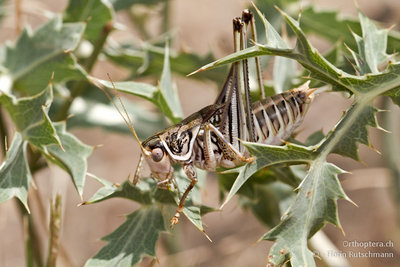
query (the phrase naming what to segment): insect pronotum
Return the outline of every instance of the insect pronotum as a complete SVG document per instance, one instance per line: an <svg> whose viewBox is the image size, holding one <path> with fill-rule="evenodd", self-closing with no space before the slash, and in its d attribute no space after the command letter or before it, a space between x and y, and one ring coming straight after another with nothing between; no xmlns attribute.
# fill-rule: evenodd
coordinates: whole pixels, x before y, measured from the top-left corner
<svg viewBox="0 0 400 267"><path fill-rule="evenodd" d="M158 185L167 186L174 181L174 171L173 164L181 164L186 175L190 180L190 184L181 196L176 213L170 221L171 227L178 223L186 198L197 182L196 167L210 171L215 171L217 167L231 168L240 164L252 162L253 158L248 153L241 140L266 144L277 145L290 136L302 121L310 103L313 98L315 89L308 88L308 83L286 92L265 98L258 58L256 56L256 68L261 100L251 103L248 72L248 59L233 63L221 91L214 104L207 106L191 115L179 123L159 132L140 142L130 119L121 100L126 119L119 109L118 110L140 145L142 153L134 179L135 184L137 181L143 158L149 166L153 177L158 180ZM256 37L253 14L248 10L244 10L241 18L237 17L233 20L234 46L235 52L246 48L247 43L246 28L249 24L254 42Z"/></svg>

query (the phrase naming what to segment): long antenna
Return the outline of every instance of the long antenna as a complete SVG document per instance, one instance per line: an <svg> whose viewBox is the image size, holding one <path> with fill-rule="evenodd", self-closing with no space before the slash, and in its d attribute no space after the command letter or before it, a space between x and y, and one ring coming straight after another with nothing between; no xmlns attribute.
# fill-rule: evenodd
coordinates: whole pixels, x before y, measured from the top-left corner
<svg viewBox="0 0 400 267"><path fill-rule="evenodd" d="M144 154L148 155L150 153L146 150L145 150L134 128L132 121L120 96L119 93L116 88L115 85L110 76L108 72L107 75L112 85L114 91L120 103L125 114L125 117L110 95L101 83L97 82L97 81L92 79L92 83L93 82L103 91L106 96L110 101L123 119L125 123L128 127L138 143L141 149Z"/></svg>

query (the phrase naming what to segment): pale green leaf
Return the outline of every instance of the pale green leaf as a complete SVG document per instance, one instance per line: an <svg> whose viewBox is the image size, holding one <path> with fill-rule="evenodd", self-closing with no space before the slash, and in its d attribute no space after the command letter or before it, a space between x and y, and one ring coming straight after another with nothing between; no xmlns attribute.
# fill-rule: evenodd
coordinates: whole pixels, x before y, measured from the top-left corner
<svg viewBox="0 0 400 267"><path fill-rule="evenodd" d="M17 132L14 136L13 140L9 149L7 152L6 158L0 167L0 203L7 201L13 197L17 197L22 203L28 211L27 196L28 192L29 184L32 178L27 159L26 151L27 143L23 139L21 135Z"/></svg>
<svg viewBox="0 0 400 267"><path fill-rule="evenodd" d="M117 197L124 198L137 202L143 205L154 205L156 201L160 204L176 206L179 202L180 195L173 191L157 188L157 184L151 179L141 178L139 183L135 185L128 181L126 181L121 185L117 185L100 178L94 177L103 185L89 200L84 202L83 204L91 204L103 201L104 200ZM198 183L190 193L185 204L183 213L200 231L204 232L200 215L203 211L205 213L215 210L206 206L201 206L200 191L200 186L204 183L206 176L206 172L202 171L198 171ZM190 183L181 168L175 172L175 179L181 195ZM167 220L171 219L173 212L169 218L164 218Z"/></svg>
<svg viewBox="0 0 400 267"><path fill-rule="evenodd" d="M357 119L353 122L351 127L344 133L340 141L336 145L332 152L355 159L355 160L359 160L358 149L358 144L363 144L367 146L371 145L369 140L368 131L368 127L377 127L376 117L377 109L371 106L367 106L363 111L358 114ZM350 107L347 113L352 113L354 107Z"/></svg>
<svg viewBox="0 0 400 267"><path fill-rule="evenodd" d="M98 253L86 262L85 266L99 266L122 267L132 266L141 261L144 256L149 256L155 258L155 246L161 232L166 230L160 208L155 205L150 206L144 206L138 210L128 215L125 222L121 225L112 233L103 238L107 243Z"/></svg>
<svg viewBox="0 0 400 267"><path fill-rule="evenodd" d="M8 46L6 50L4 66L7 70L8 74L12 76L14 87L25 94L30 95L36 94L42 90L47 84L54 71L54 81L55 83L72 79L83 79L85 75L84 71L76 63L70 52L75 49L82 36L85 27L85 23L62 23L61 16L57 16L32 33L29 29L25 29L22 33L14 46Z"/></svg>
<svg viewBox="0 0 400 267"><path fill-rule="evenodd" d="M57 134L61 141L62 145L62 149L56 145L48 145L46 148L51 159L58 165L65 170L70 174L74 184L80 196L82 196L85 180L87 168L87 159L92 152L93 148L89 146L84 144L73 135L70 133L66 132L66 127L65 122L58 122L54 124Z"/></svg>
<svg viewBox="0 0 400 267"><path fill-rule="evenodd" d="M118 91L141 97L151 102L159 108L172 122L176 123L180 121L180 119L175 117L173 111L174 107L170 107L167 102L165 96L161 91L161 90L156 87L146 83L127 81L129 82L114 82L115 87ZM114 88L111 82L94 78L90 78L100 84L112 90Z"/></svg>
<svg viewBox="0 0 400 267"><path fill-rule="evenodd" d="M130 71L130 77L133 78L147 76L157 76L162 72L165 54L165 50L150 44L146 44L138 48L129 44L124 44L117 47L107 47L104 52L107 57L114 63ZM169 55L171 72L185 76L193 70L207 63L216 60L212 54L207 54L203 56L197 54L184 51L173 51L171 50ZM226 78L226 69L220 68L210 72L197 74L194 78L199 79L207 79L215 82L220 83Z"/></svg>
<svg viewBox="0 0 400 267"><path fill-rule="evenodd" d="M371 70L369 66L365 60L365 49L364 41L361 37L354 33L353 34L355 40L356 40L358 48L358 53L355 52L349 48L348 49L353 57L354 60L356 64L356 69L359 73L360 75L364 75L368 73L371 73Z"/></svg>
<svg viewBox="0 0 400 267"><path fill-rule="evenodd" d="M399 88L395 88L392 90L388 91L385 95L389 96L392 99L393 103L398 104L396 105L400 106L400 86Z"/></svg>
<svg viewBox="0 0 400 267"><path fill-rule="evenodd" d="M363 41L362 43L358 42L357 41L358 45L363 45L363 51L362 55L365 55L365 60L372 72L373 73L379 73L378 67L384 62L388 60L388 55L386 54L387 40L387 36L388 30L382 30L377 28L374 23L370 20L359 10L359 17L362 29Z"/></svg>
<svg viewBox="0 0 400 267"><path fill-rule="evenodd" d="M276 146L266 145L255 143L246 143L245 144L250 153L255 157L255 161L253 163L249 163L241 167L227 171L230 172L238 172L239 174L236 179L229 193L221 207L222 208L238 191L249 178L260 169L264 168L271 165L282 163L310 163L314 159L313 148L309 148L297 145L292 144L288 144L284 146Z"/></svg>
<svg viewBox="0 0 400 267"><path fill-rule="evenodd" d="M166 43L163 69L159 86L161 92L164 97L167 104L171 109L174 123L178 123L183 117L183 113L177 92L176 84L173 84L171 74L170 66L169 49Z"/></svg>
<svg viewBox="0 0 400 267"><path fill-rule="evenodd" d="M86 22L87 24L84 35L84 37L93 43L97 40L102 32L102 30L105 25L113 20L113 11L111 6L108 1L104 0L87 0L83 1L79 0L70 0L64 14L63 18L64 22Z"/></svg>
<svg viewBox="0 0 400 267"><path fill-rule="evenodd" d="M152 190L155 186L155 183L150 180L143 180L135 186L131 182L127 180L121 185L115 184L103 179L97 177L93 177L104 185L88 200L82 204L91 204L103 201L112 198L117 197L129 199L137 202L144 205L148 205L153 203L152 198L153 197Z"/></svg>
<svg viewBox="0 0 400 267"><path fill-rule="evenodd" d="M292 266L315 266L313 254L307 247L307 240L321 228L328 222L340 227L336 201L338 199L348 199L340 185L337 175L344 172L337 167L327 162L315 161L311 166L308 174L304 179L295 200L285 214L281 223L262 237L262 239L276 241L270 251L268 258L269 263L280 265L290 258Z"/></svg>
<svg viewBox="0 0 400 267"><path fill-rule="evenodd" d="M362 35L361 23L355 18L346 17L333 10L325 10L312 5L302 8L301 15L301 27L304 32L318 35L334 43L340 40L341 43L345 44L353 50L357 49L357 45L351 33L352 31L358 35ZM394 53L398 51L398 47L400 47L400 37L398 32L392 31L388 33L387 50L390 53Z"/></svg>
<svg viewBox="0 0 400 267"><path fill-rule="evenodd" d="M276 94L281 93L292 88L292 80L296 75L296 65L294 60L288 58L280 57L276 57L274 62L273 75L273 83L275 91Z"/></svg>
<svg viewBox="0 0 400 267"><path fill-rule="evenodd" d="M46 151L45 146L51 144L61 145L61 143L54 127L47 114L49 108L53 99L52 87L50 84L48 87L38 94L30 97L21 98L17 98L11 95L4 93L0 94L0 102L8 112L16 127L17 131L19 131L23 138L40 149Z"/></svg>
<svg viewBox="0 0 400 267"><path fill-rule="evenodd" d="M287 49L289 49L289 47L283 39L279 34L274 28L260 11L261 10L256 9L257 12L264 25L265 33L265 45L272 48Z"/></svg>
<svg viewBox="0 0 400 267"><path fill-rule="evenodd" d="M240 60L251 57L266 55L274 55L287 57L296 60L306 69L310 72L310 76L323 82L330 84L334 90L342 90L349 91L355 94L368 94L368 98L372 98L375 96L382 94L400 86L400 63L389 64L385 70L376 74L369 74L362 76L358 76L347 73L337 68L322 56L310 43L299 26L299 23L282 11L284 18L296 35L297 39L296 47L292 49L274 48L263 45L259 45L242 50L206 65L194 72L194 73L234 62ZM379 83L379 87L375 86Z"/></svg>
<svg viewBox="0 0 400 267"><path fill-rule="evenodd" d="M91 87L93 94L83 96L83 97L76 98L69 112L74 115L68 121L68 128L78 127L82 128L95 127L99 127L104 130L114 132L123 133L132 136L132 133L125 123L116 109L105 96L103 92L94 87ZM140 139L143 140L157 132L167 127L165 118L158 112L151 109L146 104L133 101L125 97L121 96L123 102L131 119L137 133ZM100 103L103 101L97 99L98 95L93 93L101 94L102 99L105 99L104 103ZM118 99L114 98L114 102L118 103Z"/></svg>

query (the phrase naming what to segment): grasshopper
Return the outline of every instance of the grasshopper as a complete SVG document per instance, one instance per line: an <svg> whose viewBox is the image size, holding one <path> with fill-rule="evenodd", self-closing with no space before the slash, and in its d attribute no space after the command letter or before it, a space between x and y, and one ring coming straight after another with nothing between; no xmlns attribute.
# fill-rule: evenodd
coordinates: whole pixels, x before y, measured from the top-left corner
<svg viewBox="0 0 400 267"><path fill-rule="evenodd" d="M315 89L308 88L308 83L286 92L269 97L265 97L259 60L256 56L255 61L261 100L251 103L248 70L248 63L246 59L232 64L228 75L214 104L207 106L191 115L179 123L157 133L142 142L138 138L132 123L121 100L127 118L118 110L138 142L142 152L133 182L137 182L143 159L147 162L150 168L152 175L157 181L159 186L168 186L174 182L174 164L180 164L191 182L180 198L179 204L175 214L170 221L172 227L179 222L186 198L198 181L195 167L211 171L215 171L217 167L231 168L244 163L251 163L253 159L240 140L273 145L277 145L290 136L302 121L310 103L313 98ZM247 45L247 29L250 24L253 41L257 43L255 25L253 15L250 10L243 10L242 17L238 17L233 20L234 46L235 51L245 49Z"/></svg>

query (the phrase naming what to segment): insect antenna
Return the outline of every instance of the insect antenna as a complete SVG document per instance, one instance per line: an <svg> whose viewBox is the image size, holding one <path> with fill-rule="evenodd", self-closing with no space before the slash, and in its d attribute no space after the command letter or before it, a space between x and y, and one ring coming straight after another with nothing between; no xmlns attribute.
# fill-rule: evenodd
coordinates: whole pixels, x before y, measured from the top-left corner
<svg viewBox="0 0 400 267"><path fill-rule="evenodd" d="M109 74L107 73L108 78L111 83L116 96L123 110L124 114L122 113L120 109L114 101L110 94L108 93L106 88L101 84L96 81L92 80L104 93L116 109L120 115L131 132L133 134L141 149L144 154L148 155L148 153L144 148L135 130L131 119L123 102L116 88L114 83L111 78Z"/></svg>

